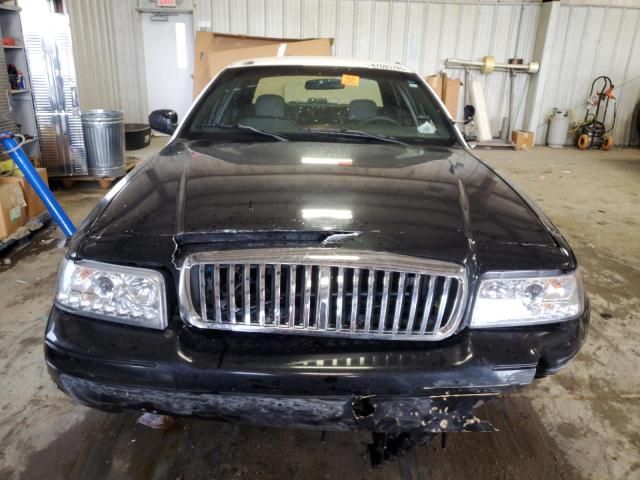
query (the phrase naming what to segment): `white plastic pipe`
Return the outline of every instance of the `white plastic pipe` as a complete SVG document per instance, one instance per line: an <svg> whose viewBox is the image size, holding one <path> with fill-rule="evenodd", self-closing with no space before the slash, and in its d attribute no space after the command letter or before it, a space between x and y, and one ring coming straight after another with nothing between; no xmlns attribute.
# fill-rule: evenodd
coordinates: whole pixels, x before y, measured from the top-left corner
<svg viewBox="0 0 640 480"><path fill-rule="evenodd" d="M470 95L470 99L475 108L475 114L474 118L477 129L477 137L479 142L486 142L492 140L492 136L485 97L482 83L479 79L471 78L469 82Z"/></svg>
<svg viewBox="0 0 640 480"><path fill-rule="evenodd" d="M539 62L531 62L528 64L513 64L495 63L495 57L491 56L487 56L481 61L464 60L456 58L447 58L445 61L445 65L449 67L451 66L468 67L476 68L487 74L491 73L496 69L517 71L531 73L537 73L539 70Z"/></svg>

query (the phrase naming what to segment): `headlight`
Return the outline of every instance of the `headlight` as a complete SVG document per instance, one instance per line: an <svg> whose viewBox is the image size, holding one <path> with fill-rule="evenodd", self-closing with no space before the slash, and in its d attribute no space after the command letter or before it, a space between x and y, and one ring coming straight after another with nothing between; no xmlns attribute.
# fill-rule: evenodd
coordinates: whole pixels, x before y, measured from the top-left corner
<svg viewBox="0 0 640 480"><path fill-rule="evenodd" d="M496 273L487 275L480 283L477 294L471 322L471 328L477 328L530 325L562 321L579 315L583 309L583 292L579 273L575 271L569 274L550 276L528 276L524 274Z"/></svg>
<svg viewBox="0 0 640 480"><path fill-rule="evenodd" d="M90 261L74 262L65 258L62 264L58 278L55 301L58 305L64 308L84 313L94 317L132 325L158 329L165 329L167 325L166 301L163 275L152 270L114 265Z"/></svg>

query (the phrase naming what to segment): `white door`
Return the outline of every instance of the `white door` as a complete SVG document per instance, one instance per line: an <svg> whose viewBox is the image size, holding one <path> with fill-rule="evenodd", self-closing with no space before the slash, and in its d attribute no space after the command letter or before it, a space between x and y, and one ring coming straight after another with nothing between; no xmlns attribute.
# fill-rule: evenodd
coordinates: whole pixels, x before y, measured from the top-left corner
<svg viewBox="0 0 640 480"><path fill-rule="evenodd" d="M164 14L142 13L142 27L149 112L158 109L166 108L175 110L178 114L179 122L183 119L192 101L194 39L192 14Z"/></svg>

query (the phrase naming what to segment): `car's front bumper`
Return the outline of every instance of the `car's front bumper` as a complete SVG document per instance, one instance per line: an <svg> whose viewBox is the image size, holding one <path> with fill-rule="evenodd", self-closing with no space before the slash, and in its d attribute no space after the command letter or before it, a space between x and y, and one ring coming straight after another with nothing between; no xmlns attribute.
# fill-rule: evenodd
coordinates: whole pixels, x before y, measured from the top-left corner
<svg viewBox="0 0 640 480"><path fill-rule="evenodd" d="M509 388L527 385L534 377L553 373L575 356L585 339L589 316L588 308L582 317L563 323L527 328L484 330L466 330L442 342L361 341L276 335L193 330L183 325L160 332L125 326L69 314L54 307L49 318L45 343L46 361L52 376L61 389L83 404L107 410L133 409L259 424L334 429L361 428L377 431L453 431L485 429L485 425L474 420L471 411L477 402Z"/></svg>

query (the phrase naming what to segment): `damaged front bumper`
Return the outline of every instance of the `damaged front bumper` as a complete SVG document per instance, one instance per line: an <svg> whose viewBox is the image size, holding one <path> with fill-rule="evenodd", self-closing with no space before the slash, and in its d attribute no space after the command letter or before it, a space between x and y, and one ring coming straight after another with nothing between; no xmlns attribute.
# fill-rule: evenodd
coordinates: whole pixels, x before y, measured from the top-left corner
<svg viewBox="0 0 640 480"><path fill-rule="evenodd" d="M418 397L396 397L370 396L309 398L262 395L213 394L162 390L119 385L107 385L62 374L58 378L59 386L82 404L109 410L130 409L184 416L192 416L248 424L281 427L330 430L345 430L358 429L397 434L414 432L431 433L470 431L494 431L492 426L472 415L472 410L486 398L488 394L469 394L452 396Z"/></svg>
<svg viewBox="0 0 640 480"><path fill-rule="evenodd" d="M432 434L463 431L490 431L493 427L472 415L475 406L505 390L529 384L535 378L555 371L575 356L586 336L589 313L568 322L531 328L465 331L439 343L366 341L211 331L195 331L179 323L163 332L146 330L82 317L64 312L54 307L49 318L45 343L45 354L50 373L61 389L85 405L111 411L130 409L251 424L336 430L360 429L374 432Z"/></svg>

